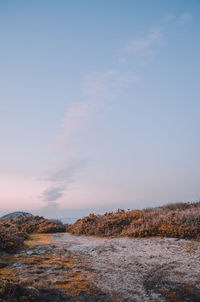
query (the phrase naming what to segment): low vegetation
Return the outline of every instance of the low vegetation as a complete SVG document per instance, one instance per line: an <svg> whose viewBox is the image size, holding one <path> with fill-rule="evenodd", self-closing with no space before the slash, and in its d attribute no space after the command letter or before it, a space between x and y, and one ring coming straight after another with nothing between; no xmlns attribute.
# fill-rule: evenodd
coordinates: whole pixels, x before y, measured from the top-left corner
<svg viewBox="0 0 200 302"><path fill-rule="evenodd" d="M32 216L26 217L20 216L16 219L11 218L8 222L0 222L0 252L14 253L23 247L24 240L27 239L29 234L34 233L48 233L65 232L66 228L60 221L54 220L49 220L39 216Z"/></svg>
<svg viewBox="0 0 200 302"><path fill-rule="evenodd" d="M93 235L105 237L111 236L148 237L154 236L183 238L190 239L200 239L200 202L195 203L184 203L172 204L161 207L149 209L128 211L120 210L102 215L96 215L92 214L67 226L56 220L48 220L39 216L18 216L16 219L12 218L7 221L0 222L0 302L46 302L62 302L66 301L77 302L85 301L92 302L97 301L110 302L112 299L109 294L100 289L98 282L99 274L91 269L91 263L83 262L81 257L77 255L73 255L68 249L63 249L63 238L61 244L57 249L52 236L44 233L68 232L78 235ZM162 283L160 287L154 288L154 279L151 270L148 281L145 285L147 291L154 290L168 299L168 301L187 301L192 297L190 301L194 301L200 295L195 286L184 290L173 282L173 286L166 279L166 284ZM183 251L185 253L193 253L194 249L189 246L199 242L189 242L188 248ZM99 261L99 253L109 252L109 249L93 249L93 252L97 251ZM20 253L17 252L24 247ZM18 253L13 256L9 254ZM146 240L151 243L153 240ZM185 240L178 243L185 243ZM62 236L53 236L57 238Z"/></svg>
<svg viewBox="0 0 200 302"><path fill-rule="evenodd" d="M67 302L74 301L64 293L61 291L49 288L37 288L29 286L24 282L16 281L15 281L11 279L0 279L1 284L0 287L0 302Z"/></svg>
<svg viewBox="0 0 200 302"><path fill-rule="evenodd" d="M147 237L155 236L194 239L200 239L200 201L195 203L179 203L166 205L161 207L130 211L119 210L116 212L106 213L103 215L99 215L91 214L84 218L79 220L67 228L67 231L72 234L81 235L113 236Z"/></svg>
<svg viewBox="0 0 200 302"><path fill-rule="evenodd" d="M0 223L0 252L4 251L5 252L10 253L14 253L23 247L24 243L24 241L27 237L27 233L20 230L13 224L7 223Z"/></svg>
<svg viewBox="0 0 200 302"><path fill-rule="evenodd" d="M34 233L48 233L65 232L66 227L58 220L53 220L45 219L44 217L40 216L31 216L24 218L25 217L20 217L16 220L11 220L11 223L14 223L18 229L29 234Z"/></svg>
<svg viewBox="0 0 200 302"><path fill-rule="evenodd" d="M61 289L48 286L49 287L41 285L37 287L28 286L27 282L22 282L18 280L6 279L0 279L0 302L81 302L85 301L90 302L97 302L95 301L104 302L111 302L113 301L108 294L106 294L97 289L97 290L91 293L85 292L84 291L80 292L76 289L76 295L74 296L68 293L68 291Z"/></svg>
<svg viewBox="0 0 200 302"><path fill-rule="evenodd" d="M67 294L57 289L45 287L39 288L32 287L25 283L21 282L15 278L15 274L6 267L16 258L10 257L9 262L3 260L3 256L8 254L12 254L17 252L25 247L24 241L29 238L29 234L36 233L48 233L65 232L66 228L60 221L55 220L48 220L42 217L36 216L20 216L15 219L11 217L8 221L1 221L0 224L0 302L42 302L49 301L56 302L73 301L65 295Z"/></svg>

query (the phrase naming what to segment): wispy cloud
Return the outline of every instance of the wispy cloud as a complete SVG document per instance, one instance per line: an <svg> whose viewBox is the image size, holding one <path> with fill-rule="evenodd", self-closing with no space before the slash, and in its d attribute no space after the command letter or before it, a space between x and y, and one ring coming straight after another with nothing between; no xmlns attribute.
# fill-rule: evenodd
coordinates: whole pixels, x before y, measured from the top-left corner
<svg viewBox="0 0 200 302"><path fill-rule="evenodd" d="M137 79L136 73L129 71L125 72L121 72L114 70L109 70L109 71L94 73L87 74L84 78L82 83L83 93L83 101L72 103L69 107L67 112L62 122L62 131L59 137L59 144L64 146L68 150L72 151L73 144L76 139L82 132L86 131L95 120L96 116L109 101L115 98L116 94L125 89L132 83L134 83Z"/></svg>
<svg viewBox="0 0 200 302"><path fill-rule="evenodd" d="M84 167L87 161L88 160L82 159L73 158L69 159L64 163L62 167L55 169L47 174L46 179L47 180L51 182L61 184L65 184L66 182L70 182L76 172L79 171L80 167Z"/></svg>
<svg viewBox="0 0 200 302"><path fill-rule="evenodd" d="M76 139L78 135L85 131L90 123L91 120L96 110L97 104L96 102L92 102L91 100L87 100L85 101L72 103L69 107L67 112L64 118L61 123L61 132L58 138L58 144L59 146L63 146L68 152L72 152L73 144Z"/></svg>
<svg viewBox="0 0 200 302"><path fill-rule="evenodd" d="M82 91L82 96L78 102L72 101L69 105L61 123L61 129L57 144L59 148L65 151L65 157L69 160L63 162L62 166L57 167L54 171L49 171L45 177L46 187L41 197L46 204L45 212L59 210L59 200L65 196L66 202L68 202L67 195L73 183L78 180L79 174L85 166L89 165L90 159L86 161L87 156L83 151L84 149L81 144L79 139L83 133L88 132L95 127L97 116L103 112L105 107L113 103L117 100L116 96L127 89L131 85L137 81L138 77L133 70L128 70L122 71L117 63L115 69L110 69L99 72L93 72L86 74L81 83ZM138 62L148 60L154 52L156 48L162 40L171 22L172 26L184 25L192 20L192 15L186 12L180 16L171 13L164 18L160 26L150 29L144 37L135 38L128 41L120 51L120 56L119 63L125 63L133 56Z"/></svg>
<svg viewBox="0 0 200 302"><path fill-rule="evenodd" d="M86 160L85 159L81 159L73 158L64 163L62 167L54 169L53 171L49 171L43 180L47 181L48 185L46 189L44 190L42 194L41 199L46 202L46 206L45 208L48 212L54 208L54 209L59 207L58 206L57 200L59 200L69 188L70 184L73 182L74 178L77 174L84 166L86 162Z"/></svg>
<svg viewBox="0 0 200 302"><path fill-rule="evenodd" d="M178 24L182 26L192 21L193 17L192 18L192 14L186 12L184 13L179 17Z"/></svg>
<svg viewBox="0 0 200 302"><path fill-rule="evenodd" d="M83 81L83 93L89 98L95 100L102 101L106 99L113 98L116 94L116 93L125 88L131 83L135 82L137 79L137 77L135 73L131 71L122 72L114 70L109 70L105 72L95 73L94 73L86 75Z"/></svg>
<svg viewBox="0 0 200 302"><path fill-rule="evenodd" d="M52 206L57 206L57 202L56 204L55 201L63 196L63 191L64 193L65 187L63 186L52 186L45 189L45 191L43 193L43 200L47 202L49 207L50 204L50 206L54 205Z"/></svg>
<svg viewBox="0 0 200 302"><path fill-rule="evenodd" d="M153 50L153 47L161 40L162 36L163 35L161 29L158 27L154 27L149 33L146 38L136 39L129 41L125 48L123 50L124 54L127 55L131 55L142 56L152 54Z"/></svg>
<svg viewBox="0 0 200 302"><path fill-rule="evenodd" d="M59 200L65 195L69 189L71 184L75 181L79 173L88 161L85 160L86 156L81 151L76 149L76 143L84 132L90 131L95 125L97 115L104 111L105 106L106 106L115 100L116 96L126 89L131 85L137 81L138 77L134 72L129 70L125 71L120 71L116 69L99 72L93 72L85 75L82 82L82 100L78 102L72 102L69 106L65 116L61 123L61 132L58 138L58 146L66 151L68 160L63 165L63 166L51 171L45 176L45 180L47 183L47 187L43 192L41 198L45 201L47 205L45 209L47 211L58 209L59 205ZM135 55L140 56L152 53L153 46L161 40L162 33L160 28L154 28L149 33L147 38L129 41L123 51L127 55ZM74 154L73 158L69 158Z"/></svg>
<svg viewBox="0 0 200 302"><path fill-rule="evenodd" d="M109 71L87 74L84 78L82 84L83 101L71 103L65 116L62 122L62 130L59 136L59 145L66 150L68 158L69 157L74 154L73 158L69 159L64 163L62 168L58 168L48 173L43 179L48 182L48 186L43 192L41 197L47 204L45 210L47 211L58 208L58 201L67 191L77 175L89 161L85 159L83 154L81 155L81 150L74 150L74 143L81 134L93 127L96 117L105 105L121 91L137 80L135 73L130 71L124 72L109 70Z"/></svg>
<svg viewBox="0 0 200 302"><path fill-rule="evenodd" d="M175 25L183 26L189 23L193 20L193 17L191 13L186 12L180 15L176 15L172 13L169 14L165 16L164 20L162 20L166 23L174 22L174 26Z"/></svg>
<svg viewBox="0 0 200 302"><path fill-rule="evenodd" d="M71 184L75 181L79 173L88 161L85 160L86 156L84 155L80 146L76 143L84 132L90 131L90 128L94 128L96 123L97 115L104 111L104 108L112 102L118 94L125 90L132 84L137 81L138 77L135 72L128 70L120 72L117 66L116 69L108 70L101 72L93 72L85 75L82 82L82 97L80 101L76 102L71 102L61 123L61 132L58 139L58 146L66 152L68 160L63 163L62 167L57 168L46 175L45 180L47 183L47 187L43 192L41 198L47 203L46 210L52 209L57 209L59 204L58 201L66 194L69 189ZM120 63L127 62L130 56L141 57L143 58L153 54L155 48L159 43L162 40L164 25L161 27L155 27L150 30L146 37L137 39L133 39L127 42L126 46L121 51ZM177 25L178 19L181 25L183 25L191 20L192 16L187 13L185 13L178 18L174 14L170 14L163 20L165 24L174 20Z"/></svg>
<svg viewBox="0 0 200 302"><path fill-rule="evenodd" d="M171 13L165 16L161 25L159 26L153 27L149 32L146 37L134 39L128 41L124 48L123 47L120 51L119 63L122 64L127 62L129 57L132 56L138 57L143 58L141 59L147 58L153 54L154 54L155 48L162 41L166 27L169 23L174 23L175 26L180 25L178 26L183 26L192 21L193 17L191 13L186 12L181 15L178 16L173 13Z"/></svg>

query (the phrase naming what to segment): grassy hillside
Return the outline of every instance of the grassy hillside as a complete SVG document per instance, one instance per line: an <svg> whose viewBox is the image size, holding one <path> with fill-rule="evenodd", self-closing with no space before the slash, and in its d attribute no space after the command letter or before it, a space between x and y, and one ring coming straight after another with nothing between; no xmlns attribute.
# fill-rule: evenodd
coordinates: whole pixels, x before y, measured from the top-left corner
<svg viewBox="0 0 200 302"><path fill-rule="evenodd" d="M113 236L147 237L154 236L199 239L200 237L200 201L195 203L182 203L170 204L162 207L130 211L119 210L116 212L106 213L103 215L97 215L91 214L84 218L79 220L70 226L66 230L72 234L81 235Z"/></svg>

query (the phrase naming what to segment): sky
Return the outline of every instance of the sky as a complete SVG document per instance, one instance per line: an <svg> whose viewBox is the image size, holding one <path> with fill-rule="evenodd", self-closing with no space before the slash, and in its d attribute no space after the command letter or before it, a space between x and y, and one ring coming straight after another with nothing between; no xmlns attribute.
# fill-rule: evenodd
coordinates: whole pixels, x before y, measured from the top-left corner
<svg viewBox="0 0 200 302"><path fill-rule="evenodd" d="M13 211L21 210L49 217L81 217L92 212L99 213L120 209L132 209L157 206L173 202L196 201L200 199L200 120L199 116L200 110L200 0L194 0L118 0L103 0L99 1L87 0L50 0L12 1L0 0L0 195L0 215Z"/></svg>

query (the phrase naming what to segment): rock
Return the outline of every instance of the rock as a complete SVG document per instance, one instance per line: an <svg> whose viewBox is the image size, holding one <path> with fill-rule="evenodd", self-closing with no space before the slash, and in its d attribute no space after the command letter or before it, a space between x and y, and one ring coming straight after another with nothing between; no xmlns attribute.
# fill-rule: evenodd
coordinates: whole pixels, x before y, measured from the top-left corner
<svg viewBox="0 0 200 302"><path fill-rule="evenodd" d="M0 221L5 222L7 222L12 218L15 220L19 218L21 216L26 218L27 217L32 216L32 214L25 212L17 211L19 212L15 212L4 215L5 216L0 217Z"/></svg>

